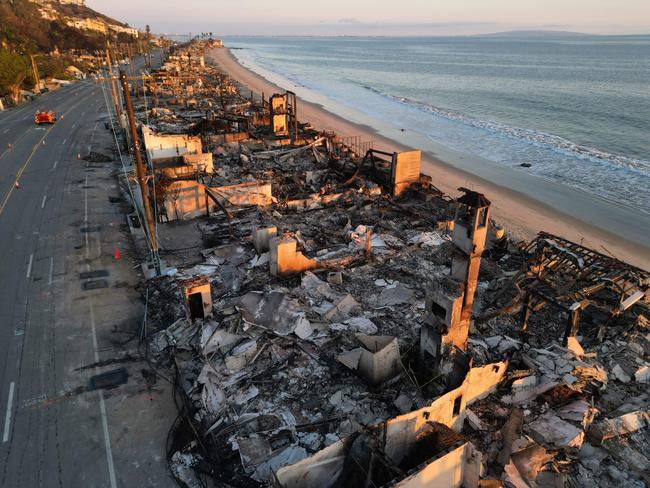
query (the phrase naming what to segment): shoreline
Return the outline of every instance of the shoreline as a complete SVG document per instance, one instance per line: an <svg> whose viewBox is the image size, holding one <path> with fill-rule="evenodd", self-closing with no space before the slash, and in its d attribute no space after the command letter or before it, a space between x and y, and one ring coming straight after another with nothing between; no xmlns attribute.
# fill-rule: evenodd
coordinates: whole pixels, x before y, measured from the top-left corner
<svg viewBox="0 0 650 488"><path fill-rule="evenodd" d="M484 193L492 202L492 216L516 239L530 239L542 230L582 244L604 254L612 255L618 259L645 269L650 267L650 247L628 241L616 234L562 212L543 202L533 198L520 191L497 184L471 172L457 167L446 161L450 156L422 149L422 173L430 175L434 185L451 196L459 195L457 189L462 186ZM320 104L305 100L299 96L298 117L303 122L309 122L318 130L333 131L342 136L359 136L364 140L372 140L375 148L390 152L421 148L415 144L399 142L382 134L374 127L354 122L330 111ZM234 80L258 95L263 92L266 96L286 90L275 83L240 64L227 47L211 50L208 57Z"/></svg>

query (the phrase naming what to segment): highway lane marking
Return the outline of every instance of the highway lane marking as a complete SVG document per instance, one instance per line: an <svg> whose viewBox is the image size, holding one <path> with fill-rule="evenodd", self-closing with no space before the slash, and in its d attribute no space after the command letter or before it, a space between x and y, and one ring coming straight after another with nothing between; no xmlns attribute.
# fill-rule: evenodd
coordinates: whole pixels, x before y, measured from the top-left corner
<svg viewBox="0 0 650 488"><path fill-rule="evenodd" d="M9 390L9 394L7 402L7 409L5 419L4 431L3 436L3 443L5 443L9 440L10 426L14 395L15 383L11 382Z"/></svg>
<svg viewBox="0 0 650 488"><path fill-rule="evenodd" d="M0 155L0 159L1 159L9 152L13 149L15 145L23 139L23 138L31 131L27 130L17 139L10 145L8 145L6 149Z"/></svg>
<svg viewBox="0 0 650 488"><path fill-rule="evenodd" d="M53 129L57 125L51 125L46 131L42 138L35 144L30 155L24 164L20 169L16 177L16 182L18 182L23 173L32 159L38 148L42 146L46 137ZM8 201L15 189L15 185L12 185L0 205L0 217L2 214ZM67 110L64 115L70 112L85 100L86 96L81 99ZM12 148L8 148L0 157L1 158ZM26 135L29 131L26 131L20 139Z"/></svg>
<svg viewBox="0 0 650 488"><path fill-rule="evenodd" d="M66 145L65 144L67 140L67 138L64 138L63 143L62 141L62 145Z"/></svg>
<svg viewBox="0 0 650 488"><path fill-rule="evenodd" d="M52 167L52 170L56 169L58 163L58 159L57 161L56 159Z"/></svg>
<svg viewBox="0 0 650 488"><path fill-rule="evenodd" d="M28 279L30 278L33 262L33 252L30 256L27 270L26 277Z"/></svg>
<svg viewBox="0 0 650 488"><path fill-rule="evenodd" d="M50 257L50 264L48 282L48 286L51 286L53 282L53 274L54 262L54 258L52 257Z"/></svg>
<svg viewBox="0 0 650 488"><path fill-rule="evenodd" d="M41 146L44 141L45 137L47 136L54 126L51 126L45 133L41 139L34 146L30 155L27 160L21 168L16 176L16 184L19 180L27 166L32 159L37 150ZM12 185L9 191L5 197L0 207L0 215L2 214L7 203L15 188L15 185Z"/></svg>
<svg viewBox="0 0 650 488"><path fill-rule="evenodd" d="M84 182L84 223L85 227L88 227L88 190L88 175L86 175ZM88 243L88 232L84 233L86 252L86 258L89 258Z"/></svg>
<svg viewBox="0 0 650 488"><path fill-rule="evenodd" d="M110 434L108 428L108 424L106 408L103 391L99 389L100 411L102 422L102 426L110 483L111 488L117 488L115 470L111 445ZM95 363L99 363L98 344L97 339L92 295L88 296L89 303L90 319L92 335L94 359ZM85 178L84 199L84 222L86 227L88 227L88 174ZM88 242L88 233L85 233L85 249L86 259L89 260L90 256ZM99 368L95 367L96 374L99 374ZM87 270L90 271L90 265L86 264Z"/></svg>
<svg viewBox="0 0 650 488"><path fill-rule="evenodd" d="M57 104L65 99L65 95L75 95L81 93L86 87L91 86L84 82L80 82L79 86L74 86L73 89L63 88L55 95L48 93L40 96L40 103L49 102ZM9 111L4 119L0 118L0 123L4 124L9 123L13 123L25 120L33 120L32 111L36 102L33 104L28 104L11 111Z"/></svg>
<svg viewBox="0 0 650 488"><path fill-rule="evenodd" d="M104 392L99 389L99 408L102 418L102 429L104 432L104 446L106 449L106 462L108 465L108 476L111 482L111 488L117 488L117 481L115 475L115 466L113 462L113 451L111 448L111 438L108 429L108 417L106 414L106 403L104 400ZM95 330L95 312L93 308L92 297L90 300L90 323L93 333L93 347L95 354L95 362L99 363L99 355L97 352L97 334ZM95 374L99 374L99 368L95 368ZM91 269L89 265L87 269Z"/></svg>
<svg viewBox="0 0 650 488"><path fill-rule="evenodd" d="M7 133L8 131L9 133L10 128L8 128L3 131L3 135Z"/></svg>
<svg viewBox="0 0 650 488"><path fill-rule="evenodd" d="M42 210L45 206L46 201L47 197L48 196L44 195L43 198L41 206L41 208Z"/></svg>

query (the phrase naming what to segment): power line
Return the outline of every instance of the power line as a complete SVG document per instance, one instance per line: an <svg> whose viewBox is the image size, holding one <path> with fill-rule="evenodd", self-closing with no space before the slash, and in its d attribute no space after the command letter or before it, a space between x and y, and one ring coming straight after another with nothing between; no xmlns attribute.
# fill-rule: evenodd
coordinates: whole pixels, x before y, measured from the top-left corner
<svg viewBox="0 0 650 488"><path fill-rule="evenodd" d="M144 228L144 224L141 218L130 183L129 182L129 177L124 164L123 157L118 140L114 125L114 121L110 103L109 104L104 83L102 82L101 84L106 106L108 112L111 128L123 171L130 197L141 227ZM146 232L144 233L147 246L151 252L152 247ZM129 159L133 164L132 156L130 152L130 148L126 147L129 152Z"/></svg>

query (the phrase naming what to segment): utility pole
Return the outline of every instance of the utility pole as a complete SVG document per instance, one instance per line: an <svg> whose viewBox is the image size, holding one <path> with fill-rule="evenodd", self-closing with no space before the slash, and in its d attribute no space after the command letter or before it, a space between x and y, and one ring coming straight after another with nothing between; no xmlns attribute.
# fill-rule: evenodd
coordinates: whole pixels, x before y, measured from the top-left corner
<svg viewBox="0 0 650 488"><path fill-rule="evenodd" d="M109 78L111 79L111 83L114 102L116 109L116 113L118 122L121 126L121 113L122 113L120 101L118 96L116 83L113 74L113 69L111 61L110 50L110 43L111 42L107 41L106 48L106 61L108 66L109 74Z"/></svg>
<svg viewBox="0 0 650 488"><path fill-rule="evenodd" d="M130 76L135 79L135 75L133 65L133 55L132 48L131 44L127 43L127 48L129 63L129 68ZM140 97L140 94L138 89L136 88L135 93L136 93L136 97L139 101Z"/></svg>
<svg viewBox="0 0 650 488"><path fill-rule="evenodd" d="M35 84L35 92L40 94L41 93L40 84L40 78L37 66L34 55L30 55L33 76Z"/></svg>
<svg viewBox="0 0 650 488"><path fill-rule="evenodd" d="M151 36L150 34L151 30L149 25L147 24L145 29L146 31L146 35L144 49L144 55L146 67L150 69L151 67L150 47L151 43Z"/></svg>
<svg viewBox="0 0 650 488"><path fill-rule="evenodd" d="M130 129L131 138L133 142L134 150L134 155L137 177L141 191L144 211L152 252L152 259L157 276L161 275L161 270L157 239L147 184L147 177L145 168L142 161L139 139L137 131L135 118L127 78L124 71L120 71L120 79L124 95L126 108Z"/></svg>

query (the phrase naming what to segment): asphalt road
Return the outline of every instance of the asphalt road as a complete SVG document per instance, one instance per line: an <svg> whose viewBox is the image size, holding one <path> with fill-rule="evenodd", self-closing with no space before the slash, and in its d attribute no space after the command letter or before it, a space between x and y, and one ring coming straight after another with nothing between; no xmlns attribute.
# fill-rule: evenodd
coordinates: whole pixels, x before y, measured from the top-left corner
<svg viewBox="0 0 650 488"><path fill-rule="evenodd" d="M170 396L162 386L146 384L139 372L143 366L133 359L133 343L127 340L142 315L142 306L132 288L138 278L129 262L114 260L114 248L128 249L128 237L124 237L122 209L109 201L108 196L119 197L114 174L119 165L88 163L78 158L92 151L110 153L113 135L103 127L106 111L104 94L99 86L90 81L73 84L16 109L0 113L0 487L64 487L173 486L166 472L164 446L166 429L173 418ZM91 376L112 370L121 365L127 368L129 379L126 384L110 390L90 389ZM57 112L60 121L51 126L35 126L33 116L40 108ZM83 272L103 273L107 289L84 290Z"/></svg>

